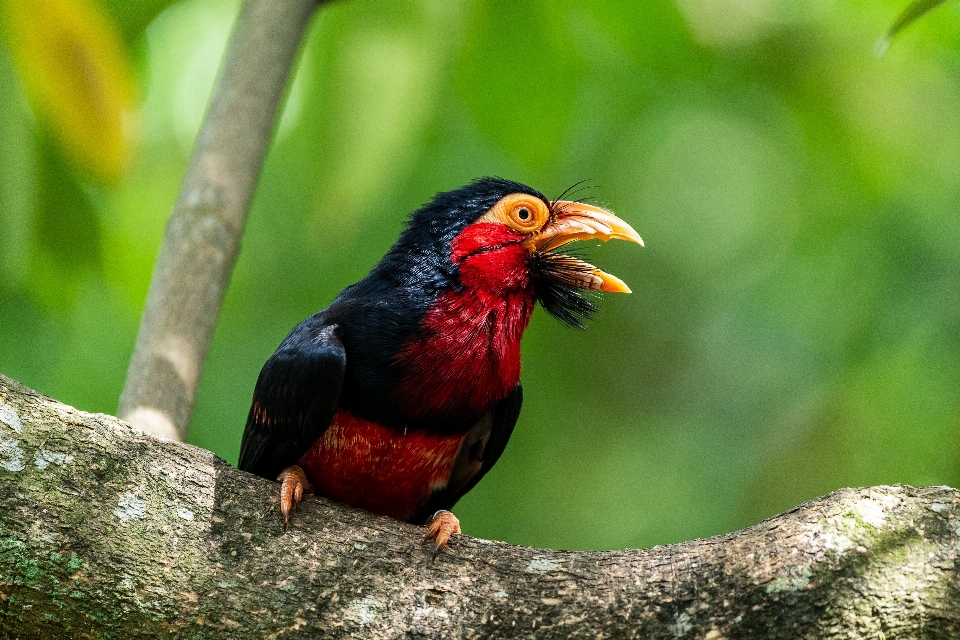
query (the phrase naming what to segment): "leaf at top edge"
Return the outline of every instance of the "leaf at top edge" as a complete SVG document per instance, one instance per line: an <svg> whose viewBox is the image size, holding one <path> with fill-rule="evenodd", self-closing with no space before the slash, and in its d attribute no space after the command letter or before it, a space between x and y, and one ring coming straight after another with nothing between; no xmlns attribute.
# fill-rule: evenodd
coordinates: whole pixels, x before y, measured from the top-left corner
<svg viewBox="0 0 960 640"><path fill-rule="evenodd" d="M877 43L876 50L878 55L882 55L887 49L892 39L907 27L924 15L935 8L946 2L948 0L913 0L903 11L897 18L882 38Z"/></svg>

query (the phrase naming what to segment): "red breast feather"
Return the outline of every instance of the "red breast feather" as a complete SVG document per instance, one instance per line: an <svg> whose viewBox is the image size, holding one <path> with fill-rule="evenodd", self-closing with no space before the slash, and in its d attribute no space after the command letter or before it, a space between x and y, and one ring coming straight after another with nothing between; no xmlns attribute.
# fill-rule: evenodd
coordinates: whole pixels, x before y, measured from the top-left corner
<svg viewBox="0 0 960 640"><path fill-rule="evenodd" d="M357 417L341 409L337 413L324 435L315 441L299 463L311 479L318 494L375 513L403 520L412 518L423 501L432 491L446 486L464 434L440 435L417 431L402 435L393 429Z"/></svg>
<svg viewBox="0 0 960 640"><path fill-rule="evenodd" d="M400 411L408 420L455 421L482 416L517 387L520 374L520 341L534 307L535 295L529 277L529 252L518 242L519 234L496 224L479 223L468 226L452 243L451 259L459 266L461 288L441 293L420 321L420 335L401 346L395 362L404 372L394 393ZM354 416L341 408L328 429L301 459L301 464L313 480L320 495L398 519L410 519L432 491L445 487L466 431L444 435L415 430L403 433Z"/></svg>
<svg viewBox="0 0 960 640"><path fill-rule="evenodd" d="M402 346L395 359L405 372L396 389L394 398L403 413L413 419L458 419L469 416L480 416L515 388L520 376L520 341L535 304L535 297L529 275L529 253L519 242L521 235L503 226L489 223L478 223L468 226L451 244L451 258L459 267L461 288L441 293L421 321L421 334Z"/></svg>

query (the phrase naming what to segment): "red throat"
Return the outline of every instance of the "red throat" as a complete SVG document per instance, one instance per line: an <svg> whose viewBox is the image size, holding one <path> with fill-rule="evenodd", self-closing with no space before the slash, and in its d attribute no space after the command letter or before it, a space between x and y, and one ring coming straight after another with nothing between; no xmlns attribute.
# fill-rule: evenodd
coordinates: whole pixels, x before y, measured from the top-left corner
<svg viewBox="0 0 960 640"><path fill-rule="evenodd" d="M516 387L520 374L520 341L534 307L535 298L529 276L529 252L518 242L523 236L501 225L478 222L468 227L451 244L451 259L460 269L461 288L440 294L421 322L421 335L404 345L396 359L405 372L396 391L396 399L402 411L412 418L455 419L481 415Z"/></svg>

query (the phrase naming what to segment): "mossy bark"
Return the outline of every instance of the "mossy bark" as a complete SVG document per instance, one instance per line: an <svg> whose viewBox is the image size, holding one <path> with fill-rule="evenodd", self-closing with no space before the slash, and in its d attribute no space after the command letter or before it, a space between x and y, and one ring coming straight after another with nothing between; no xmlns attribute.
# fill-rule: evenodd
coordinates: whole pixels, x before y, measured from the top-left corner
<svg viewBox="0 0 960 640"><path fill-rule="evenodd" d="M160 638L413 637L478 638L954 638L960 636L960 575L955 564L960 538L960 494L951 488L879 487L841 490L742 531L707 539L643 550L574 553L519 547L461 536L433 563L420 528L309 497L288 534L283 534L275 484L234 469L207 450L139 433L113 417L81 413L0 376L0 638Z"/></svg>

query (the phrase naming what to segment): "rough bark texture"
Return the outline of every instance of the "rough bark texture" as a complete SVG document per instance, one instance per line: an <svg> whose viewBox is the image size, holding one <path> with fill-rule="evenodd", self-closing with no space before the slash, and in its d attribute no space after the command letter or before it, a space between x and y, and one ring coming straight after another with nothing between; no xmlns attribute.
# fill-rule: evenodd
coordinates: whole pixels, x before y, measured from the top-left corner
<svg viewBox="0 0 960 640"><path fill-rule="evenodd" d="M960 493L948 487L918 488L899 486L841 490L742 531L707 539L642 550L578 553L519 547L462 536L433 564L419 528L309 497L287 534L282 534L275 484L236 470L206 450L146 435L109 416L85 414L44 397L0 375L0 636L15 638L149 638L414 637L477 638L956 638L960 633L960 580L955 563L960 539Z"/></svg>
<svg viewBox="0 0 960 640"><path fill-rule="evenodd" d="M320 0L244 0L224 60L222 71L168 225L155 269L118 414L142 430L173 439L185 439L193 408L195 394L229 280L235 264L252 196L271 139L277 112L305 30Z"/></svg>

